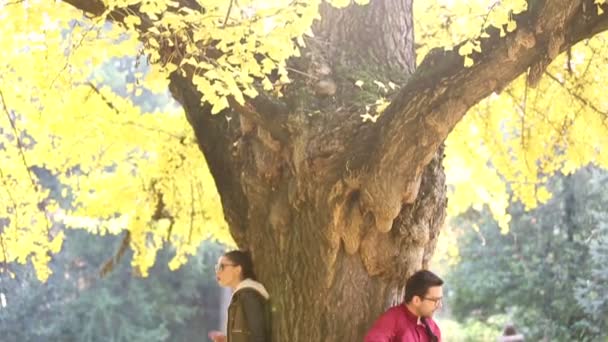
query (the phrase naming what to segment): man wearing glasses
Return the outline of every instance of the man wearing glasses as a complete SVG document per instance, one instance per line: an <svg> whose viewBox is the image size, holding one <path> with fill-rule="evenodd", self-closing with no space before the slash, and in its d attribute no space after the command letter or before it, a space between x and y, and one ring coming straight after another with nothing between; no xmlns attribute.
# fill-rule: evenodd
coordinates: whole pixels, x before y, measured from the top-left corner
<svg viewBox="0 0 608 342"><path fill-rule="evenodd" d="M435 311L442 306L442 290L443 280L433 273L427 270L420 270L411 276L406 283L404 303L389 309L378 318L365 337L364 342L441 342L441 334L438 325L433 321L432 316Z"/></svg>

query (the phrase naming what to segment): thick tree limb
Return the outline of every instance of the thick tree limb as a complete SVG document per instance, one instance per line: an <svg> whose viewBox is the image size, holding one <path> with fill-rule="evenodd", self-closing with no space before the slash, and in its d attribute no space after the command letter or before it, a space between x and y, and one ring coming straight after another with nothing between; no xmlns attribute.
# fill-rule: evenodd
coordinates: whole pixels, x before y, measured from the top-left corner
<svg viewBox="0 0 608 342"><path fill-rule="evenodd" d="M593 0L540 0L532 2L528 11L516 17L517 30L504 38L499 37L499 32L490 32L490 38L481 40L482 52L473 55L476 64L469 68L464 66L463 57L458 54L458 46L449 52L437 49L430 52L408 83L400 92L378 121L373 143L376 148L372 154L371 169L368 183L364 185L364 201L374 214L377 228L384 232L389 230L403 203L411 203L417 197L421 171L434 155L438 147L464 115L468 109L493 92L498 91L527 70L540 66L546 67L557 55L578 42L608 29L608 14L598 15ZM608 6L603 5L604 11L608 11ZM387 200L377 201L380 197Z"/></svg>
<svg viewBox="0 0 608 342"><path fill-rule="evenodd" d="M66 3L71 5L76 8L80 9L88 15L97 17L103 15L106 9L104 2L100 0L62 0Z"/></svg>
<svg viewBox="0 0 608 342"><path fill-rule="evenodd" d="M98 17L103 15L107 9L105 3L100 0L61 0L64 2L71 5L76 8L80 9L88 15L95 17ZM180 7L185 7L190 8L196 10L200 10L202 9L196 0L175 0L174 2L178 2ZM130 14L142 16L136 11ZM116 17L109 17L115 20L116 20ZM120 15L118 18L122 18Z"/></svg>
<svg viewBox="0 0 608 342"><path fill-rule="evenodd" d="M286 124L288 112L288 108L282 101L262 93L252 100L248 98L245 104L241 105L232 98L229 101L230 107L238 113L251 120L258 125L270 132L274 138L282 142L286 142L289 136Z"/></svg>
<svg viewBox="0 0 608 342"><path fill-rule="evenodd" d="M200 148L205 156L208 165L220 194L225 217L228 222L231 233L237 243L243 242L247 213L247 200L242 187L238 161L234 161L235 124L227 120L226 116L209 114L212 106L201 104L201 96L192 83L177 73L172 73L170 87L172 93L176 99L184 108L187 118L194 130Z"/></svg>

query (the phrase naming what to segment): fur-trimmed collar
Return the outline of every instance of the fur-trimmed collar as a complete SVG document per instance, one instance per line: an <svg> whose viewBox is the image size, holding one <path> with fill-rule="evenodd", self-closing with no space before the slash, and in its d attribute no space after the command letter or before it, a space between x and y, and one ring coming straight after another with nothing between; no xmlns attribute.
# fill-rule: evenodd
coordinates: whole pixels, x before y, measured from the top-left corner
<svg viewBox="0 0 608 342"><path fill-rule="evenodd" d="M255 290L262 295L265 299L269 299L269 294L263 285L260 283L251 279L247 278L239 283L236 288L234 292L235 293L245 288L251 288Z"/></svg>

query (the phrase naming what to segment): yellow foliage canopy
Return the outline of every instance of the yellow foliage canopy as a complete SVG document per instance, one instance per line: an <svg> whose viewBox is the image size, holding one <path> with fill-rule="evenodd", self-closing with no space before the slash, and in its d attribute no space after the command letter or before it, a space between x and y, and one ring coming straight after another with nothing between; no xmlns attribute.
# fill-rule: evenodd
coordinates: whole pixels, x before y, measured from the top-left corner
<svg viewBox="0 0 608 342"><path fill-rule="evenodd" d="M45 2L33 7L22 5L8 5L0 11L0 60L0 179L2 186L0 193L2 225L2 261L24 263L30 257L40 280L48 278L50 271L47 265L51 254L59 251L64 236L57 222L76 228L83 228L97 234L118 234L128 228L132 247L134 251L133 265L143 276L154 262L156 253L163 243L170 242L176 249L176 254L169 267L175 268L182 264L203 240L213 236L224 241L230 241L213 181L182 110L175 107L162 112L142 113L129 97L122 97L104 84L111 81L95 73L115 58L138 55L139 42L113 27L81 20L81 13L67 6ZM46 169L61 183L61 191L51 196L51 190L42 186L32 171L32 165ZM159 79L149 79L150 88L157 90ZM166 81L161 89L166 90Z"/></svg>
<svg viewBox="0 0 608 342"><path fill-rule="evenodd" d="M143 23L133 15L124 20L127 28L83 17L81 12L61 2L35 0L24 2L0 1L0 241L2 264L32 262L40 279L46 280L51 272L47 265L52 254L59 252L63 239L62 224L100 234L130 233L130 246L135 254L133 265L143 276L154 262L157 250L169 242L177 252L169 267L179 267L203 240L214 237L226 242L230 241L213 181L182 111L171 106L146 114L134 102L143 91L167 92L167 75L174 70L197 70L194 82L216 113L228 106L228 95L239 102L258 93L253 80L258 79L266 90L274 86L267 76L277 70L280 83L289 82L285 61L298 53L314 19L318 18L320 0L292 1L283 0L267 1L240 0L238 9L231 7L232 1L197 0L206 12L175 8L175 1L106 0L108 11L126 4L138 4L152 21ZM469 207L487 204L504 229L509 219L505 211L510 200L522 200L529 209L551 196L542 184L548 175L558 171L568 173L588 163L608 167L608 153L600 154L608 139L607 104L600 91L606 88L606 36L598 36L574 48L570 54L555 61L536 90L528 89L523 79L514 82L509 88L474 107L448 138L445 165L451 191L449 212L456 215ZM484 27L493 26L510 33L515 28L511 15L526 10L526 1L445 0L441 1L414 1L420 58L434 46L450 47L468 38L469 42L460 53L466 57L477 48ZM115 90L116 74L103 74L117 59L144 55L151 63L145 73L133 64L127 93ZM45 169L60 183L59 190L42 186L32 166ZM221 52L219 58L204 58L200 48L212 45ZM161 59L159 49L172 49L178 44L181 48ZM333 0L335 7L347 6L351 1ZM516 196L512 199L507 196L507 183ZM142 34L134 27L146 27Z"/></svg>
<svg viewBox="0 0 608 342"><path fill-rule="evenodd" d="M560 56L551 64L535 90L527 86L525 74L498 94L494 94L471 109L446 140L446 156L444 163L450 192L448 214L452 216L457 215L472 207L479 209L486 204L503 231L507 231L510 218L505 210L511 201L521 201L528 210L546 202L551 196L544 184L550 175L559 172L569 174L586 165L593 164L604 168L608 167L608 152L600 153L608 144L608 104L602 90L608 87L607 61L608 35L600 34L573 47L569 53ZM511 15L527 9L526 1L447 1L415 2L416 25L420 28L418 42L424 44L419 51L419 58L435 46L449 48L459 42L468 41L459 51L466 59L478 46L479 38L484 36L480 28L492 26L508 33L515 27ZM437 25L437 12L442 20L451 21L449 26ZM509 199L508 190L512 191L513 197Z"/></svg>
<svg viewBox="0 0 608 342"><path fill-rule="evenodd" d="M319 0L294 1L276 0L260 4L252 0L239 0L239 9L233 9L231 1L198 0L205 13L177 7L175 1L106 0L107 14L116 8L137 4L152 21L143 23L137 16L126 16L122 26L84 17L81 11L61 2L34 0L25 2L0 1L0 113L0 179L2 186L0 193L0 259L4 265L31 261L40 279L46 281L51 271L47 265L52 254L60 251L63 235L59 223L100 234L130 232L130 246L134 252L133 265L144 277L155 260L156 252L167 242L176 248L176 254L169 267L178 268L202 241L211 237L231 243L214 183L181 109L144 114L132 101L144 90L166 93L169 73L177 69L198 71L193 81L204 96L200 101L212 103L215 114L227 107L229 94L242 104L244 95L255 97L254 78L261 79L265 90L274 86L266 76L277 70L280 76L279 82L288 82L285 60L300 53L294 39L310 32L313 19L318 18ZM134 65L131 72L137 79L126 87L130 93L121 95L107 85L116 82L114 74L104 75L100 70L122 57L142 55L148 58L150 70L143 76ZM42 186L32 170L33 166L46 169L62 184L61 196L51 195L51 190ZM210 41L223 55L216 59L201 57L201 46L209 46ZM162 61L158 50L174 48L178 44L182 46ZM344 1L334 1L337 7L349 5ZM259 63L255 56L264 56Z"/></svg>

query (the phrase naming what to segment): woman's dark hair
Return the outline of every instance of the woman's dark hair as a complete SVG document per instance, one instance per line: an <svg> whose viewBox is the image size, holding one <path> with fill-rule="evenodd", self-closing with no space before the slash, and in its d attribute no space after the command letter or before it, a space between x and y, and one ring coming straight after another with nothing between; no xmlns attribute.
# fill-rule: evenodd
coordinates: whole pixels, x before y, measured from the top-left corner
<svg viewBox="0 0 608 342"><path fill-rule="evenodd" d="M242 272L242 278L245 279L250 278L248 279L257 280L254 269L250 251L233 250L224 254L224 257L228 258L230 261L236 265L241 266Z"/></svg>
<svg viewBox="0 0 608 342"><path fill-rule="evenodd" d="M426 294L429 288L443 285L443 280L433 273L427 270L420 270L412 275L406 282L405 295L404 301L407 303L411 302L414 296L419 296L417 297L423 298Z"/></svg>

